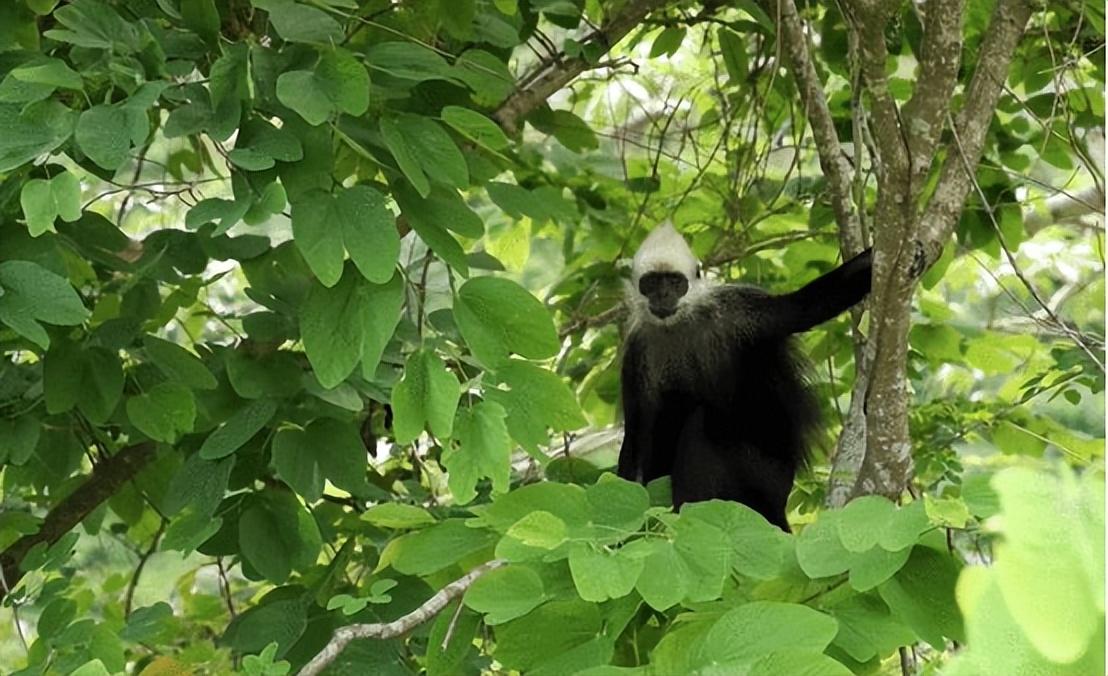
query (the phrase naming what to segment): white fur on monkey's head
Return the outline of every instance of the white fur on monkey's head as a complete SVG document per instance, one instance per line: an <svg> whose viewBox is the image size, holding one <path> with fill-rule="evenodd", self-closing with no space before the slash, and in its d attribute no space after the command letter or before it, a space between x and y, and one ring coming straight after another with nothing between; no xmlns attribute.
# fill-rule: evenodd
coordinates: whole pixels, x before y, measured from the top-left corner
<svg viewBox="0 0 1108 676"><path fill-rule="evenodd" d="M690 283L698 276L699 263L686 241L670 222L666 221L655 228L642 244L633 259L631 271L632 283L636 289L642 276L652 272L675 272L683 274Z"/></svg>

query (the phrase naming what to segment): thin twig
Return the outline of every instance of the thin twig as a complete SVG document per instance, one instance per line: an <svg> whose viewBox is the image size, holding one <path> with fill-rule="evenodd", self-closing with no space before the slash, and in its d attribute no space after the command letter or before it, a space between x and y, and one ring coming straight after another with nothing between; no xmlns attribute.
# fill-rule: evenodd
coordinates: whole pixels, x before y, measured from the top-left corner
<svg viewBox="0 0 1108 676"><path fill-rule="evenodd" d="M160 540L166 529L167 521L163 519L160 524L152 539L149 547L139 556L139 560L126 589L124 604L124 617L128 618L132 610L133 600L134 594L143 571L149 559L155 552L159 544Z"/></svg>
<svg viewBox="0 0 1108 676"><path fill-rule="evenodd" d="M299 676L315 676L320 673L339 656L348 644L355 640L368 638L387 639L403 635L441 612L451 601L460 596L479 578L486 573L506 564L505 560L495 559L474 568L462 577L447 585L420 606L411 612L392 622L348 625L337 629L328 643L299 671Z"/></svg>

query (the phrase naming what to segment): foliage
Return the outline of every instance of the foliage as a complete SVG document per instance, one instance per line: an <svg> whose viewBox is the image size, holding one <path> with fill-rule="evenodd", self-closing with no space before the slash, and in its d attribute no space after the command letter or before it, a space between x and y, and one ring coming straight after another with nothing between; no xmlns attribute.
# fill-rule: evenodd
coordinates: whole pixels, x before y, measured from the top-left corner
<svg viewBox="0 0 1108 676"><path fill-rule="evenodd" d="M829 425L789 505L797 534L784 534L738 503L706 502L672 513L664 481L644 487L611 476L618 397L618 307L626 257L651 224L671 217L715 276L786 290L829 270L839 254L830 210L792 79L778 68L775 20L756 3L673 3L654 12L614 51L584 36L637 3L588 0L71 0L0 2L0 564L0 671L24 674L288 673L302 668L342 625L392 621L416 609L446 584L494 556L508 563L482 576L437 616L400 637L351 642L328 673L895 673L902 653L932 673L1103 672L1103 234L1081 222L1030 226L1055 196L1104 185L1090 153L1103 118L1103 10L1091 2L1039 9L1014 61L957 238L923 281L907 367L914 394L915 498L860 498L839 510L821 509L837 419L851 387L854 351L846 318L802 338ZM839 136L855 145L847 30L835 7L805 8ZM500 123L505 104L551 48L589 68L568 91L528 110L523 132ZM893 97L908 100L921 29L912 2L887 38ZM966 63L974 63L989 13L971 1L965 10ZM863 203L874 202L871 176L855 186Z"/></svg>

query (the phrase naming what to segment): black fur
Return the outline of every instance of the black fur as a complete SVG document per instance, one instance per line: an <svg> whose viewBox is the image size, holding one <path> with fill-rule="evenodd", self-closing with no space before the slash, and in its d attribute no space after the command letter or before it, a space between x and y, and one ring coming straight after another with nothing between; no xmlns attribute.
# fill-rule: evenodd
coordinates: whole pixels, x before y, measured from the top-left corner
<svg viewBox="0 0 1108 676"><path fill-rule="evenodd" d="M804 331L832 318L861 300L870 289L871 257L869 250L797 291L775 296L756 288L737 285L717 285L701 291L702 297L688 299L688 306L664 322L652 317L635 321L625 342L622 370L622 395L626 430L618 466L619 476L644 483L671 474L674 505L717 498L743 502L786 531L785 504L797 470L807 460L807 437L818 423L818 405L804 382L804 361L794 350L791 334Z"/></svg>

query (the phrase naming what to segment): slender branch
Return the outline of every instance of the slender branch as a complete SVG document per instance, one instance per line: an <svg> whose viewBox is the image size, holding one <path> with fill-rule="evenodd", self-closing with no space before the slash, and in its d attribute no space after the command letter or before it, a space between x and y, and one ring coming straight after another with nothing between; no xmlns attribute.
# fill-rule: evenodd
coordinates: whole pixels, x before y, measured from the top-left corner
<svg viewBox="0 0 1108 676"><path fill-rule="evenodd" d="M167 521L163 518L151 541L150 546L139 556L139 560L126 589L124 605L124 617L126 618L130 616L132 610L134 594L143 571L149 559L155 552L167 525Z"/></svg>
<svg viewBox="0 0 1108 676"><path fill-rule="evenodd" d="M509 133L515 133L519 128L522 120L556 92L564 87L582 72L599 66L582 57L569 58L563 52L545 59L530 73L521 79L525 85L511 94L491 116ZM599 47L602 54L606 53L633 29L639 26L650 13L666 5L671 0L628 0L618 11L607 18L604 24L581 41L581 52L587 52Z"/></svg>
<svg viewBox="0 0 1108 676"><path fill-rule="evenodd" d="M314 676L320 673L339 656L348 644L355 640L368 638L387 639L402 635L430 619L443 610L451 601L460 596L482 575L506 564L505 560L495 559L474 568L467 574L444 587L419 607L393 622L348 625L337 629L322 650L300 670L299 676Z"/></svg>
<svg viewBox="0 0 1108 676"><path fill-rule="evenodd" d="M153 457L156 446L153 442L143 442L125 448L98 465L84 483L50 510L37 532L23 536L0 554L0 565L5 585L0 591L5 596L22 578L24 573L20 564L31 549L41 543L53 545L142 470Z"/></svg>

